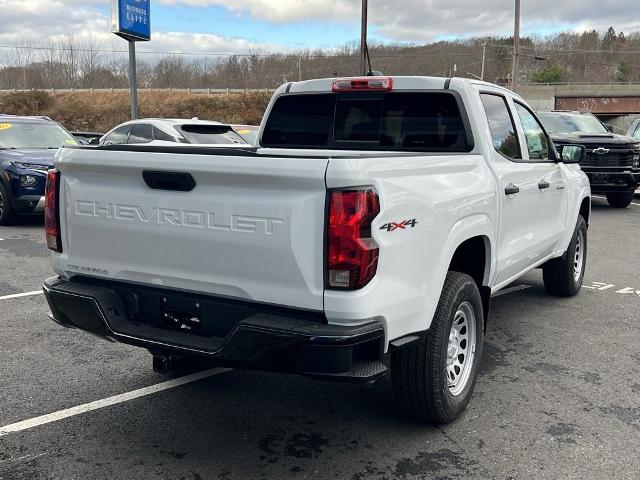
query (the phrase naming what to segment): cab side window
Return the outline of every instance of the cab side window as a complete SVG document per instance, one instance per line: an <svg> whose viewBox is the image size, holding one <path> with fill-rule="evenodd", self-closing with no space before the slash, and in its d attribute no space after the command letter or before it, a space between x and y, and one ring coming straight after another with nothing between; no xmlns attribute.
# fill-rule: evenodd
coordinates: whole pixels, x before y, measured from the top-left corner
<svg viewBox="0 0 640 480"><path fill-rule="evenodd" d="M148 124L137 124L133 125L127 144L137 144L148 143L153 140L152 126Z"/></svg>
<svg viewBox="0 0 640 480"><path fill-rule="evenodd" d="M110 134L106 136L102 144L107 145L116 145L126 143L127 137L131 127L130 125L126 125L117 128L110 133Z"/></svg>
<svg viewBox="0 0 640 480"><path fill-rule="evenodd" d="M535 116L524 106L516 102L515 105L517 114L523 129L529 154L529 159L533 161L540 160L549 160L549 146L546 134Z"/></svg>
<svg viewBox="0 0 640 480"><path fill-rule="evenodd" d="M505 98L499 95L489 94L481 94L481 98L490 128L494 148L503 155L511 159L517 160L522 159L519 142L514 123Z"/></svg>

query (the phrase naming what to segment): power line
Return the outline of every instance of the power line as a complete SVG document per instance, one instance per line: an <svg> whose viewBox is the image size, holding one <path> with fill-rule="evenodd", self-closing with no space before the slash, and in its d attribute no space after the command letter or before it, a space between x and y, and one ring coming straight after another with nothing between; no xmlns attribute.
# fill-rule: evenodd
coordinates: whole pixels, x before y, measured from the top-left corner
<svg viewBox="0 0 640 480"><path fill-rule="evenodd" d="M284 57L291 56L297 57L298 56L310 58L349 58L358 56L357 51L352 54L331 54L327 53L319 54L312 54L301 52L294 52L252 53L218 52L191 52L169 51L139 51L138 54L154 54L176 56L226 56L249 57L269 57L280 56ZM68 47L51 47L20 45L0 45L0 49L51 51L62 51L66 52L70 51L92 53L128 53L128 50L122 50L98 48L94 49L90 48ZM386 55L392 57L398 56L409 57L437 56L443 54L436 53L416 54ZM447 55L461 56L476 55L471 53L447 53Z"/></svg>

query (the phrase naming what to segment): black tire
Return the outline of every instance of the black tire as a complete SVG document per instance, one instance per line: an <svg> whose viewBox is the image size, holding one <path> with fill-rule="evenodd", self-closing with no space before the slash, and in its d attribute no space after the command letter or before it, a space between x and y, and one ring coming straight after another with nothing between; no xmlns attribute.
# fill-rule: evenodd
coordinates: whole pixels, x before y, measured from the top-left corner
<svg viewBox="0 0 640 480"><path fill-rule="evenodd" d="M482 353L484 326L484 320L482 302L478 286L470 276L459 272L449 272L446 279L432 323L425 338L419 342L393 352L391 358L391 379L396 402L404 412L415 418L435 424L449 423L457 418L465 409L472 395ZM475 355L470 356L469 373L463 390L456 395L452 395L447 377L447 365L449 337L456 314L463 305L468 305L472 308L475 319Z"/></svg>
<svg viewBox="0 0 640 480"><path fill-rule="evenodd" d="M0 225L10 225L14 223L16 215L13 210L9 201L9 197L6 189L4 185L0 181Z"/></svg>
<svg viewBox="0 0 640 480"><path fill-rule="evenodd" d="M585 273L587 256L587 226L583 217L579 216L569 247L563 257L554 259L546 263L543 267L543 277L545 288L550 295L561 297L570 297L576 295L581 289ZM576 277L577 259L580 249L582 249L580 271L579 275ZM578 237L582 235L581 245L578 245Z"/></svg>
<svg viewBox="0 0 640 480"><path fill-rule="evenodd" d="M607 201L611 207L616 208L626 208L633 202L635 191L629 191L631 192L617 193L610 193L606 194Z"/></svg>

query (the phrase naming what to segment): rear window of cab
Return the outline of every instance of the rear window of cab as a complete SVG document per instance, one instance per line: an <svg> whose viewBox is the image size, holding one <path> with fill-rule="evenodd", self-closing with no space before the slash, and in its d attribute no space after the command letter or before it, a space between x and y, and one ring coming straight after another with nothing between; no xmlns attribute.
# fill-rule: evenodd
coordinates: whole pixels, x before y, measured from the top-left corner
<svg viewBox="0 0 640 480"><path fill-rule="evenodd" d="M473 149L473 142L459 98L451 92L350 92L344 93L310 94L292 94L279 97L274 104L266 124L261 143L265 147L309 148L361 150L455 152L467 152Z"/></svg>

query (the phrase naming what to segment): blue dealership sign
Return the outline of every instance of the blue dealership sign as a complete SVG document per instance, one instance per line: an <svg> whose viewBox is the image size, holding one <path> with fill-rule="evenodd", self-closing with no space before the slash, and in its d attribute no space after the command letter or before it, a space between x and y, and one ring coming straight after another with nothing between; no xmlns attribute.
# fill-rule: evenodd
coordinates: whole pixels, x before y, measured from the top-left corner
<svg viewBox="0 0 640 480"><path fill-rule="evenodd" d="M146 41L150 40L150 0L112 0L111 19L111 31L116 34L128 40L135 41Z"/></svg>

